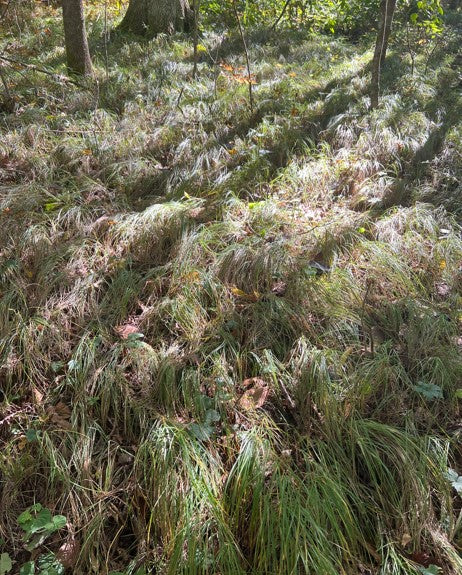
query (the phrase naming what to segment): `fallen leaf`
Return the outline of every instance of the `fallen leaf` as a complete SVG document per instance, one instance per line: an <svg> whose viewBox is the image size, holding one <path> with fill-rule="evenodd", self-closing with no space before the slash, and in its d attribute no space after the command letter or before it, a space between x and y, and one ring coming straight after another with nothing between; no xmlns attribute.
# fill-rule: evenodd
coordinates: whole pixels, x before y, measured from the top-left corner
<svg viewBox="0 0 462 575"><path fill-rule="evenodd" d="M56 557L65 568L70 568L74 567L79 555L80 551L80 543L75 538L71 537L60 547L56 553Z"/></svg>
<svg viewBox="0 0 462 575"><path fill-rule="evenodd" d="M139 329L136 325L132 324L126 324L118 326L115 329L116 332L121 338L122 339L126 340L131 334L138 333Z"/></svg>
<svg viewBox="0 0 462 575"><path fill-rule="evenodd" d="M34 404L39 405L43 404L42 403L43 397L43 393L41 392L35 387L36 386L32 387L32 396Z"/></svg>
<svg viewBox="0 0 462 575"><path fill-rule="evenodd" d="M71 411L69 407L66 404L62 402L58 402L52 409L59 417L61 417L69 419L71 415Z"/></svg>
<svg viewBox="0 0 462 575"><path fill-rule="evenodd" d="M420 565L427 567L431 564L431 558L429 554L425 552L421 551L417 551L412 554L410 558L411 558L411 560Z"/></svg>
<svg viewBox="0 0 462 575"><path fill-rule="evenodd" d="M251 378L243 381L243 386L248 388L243 394L239 400L238 405L245 410L253 410L263 406L269 393L269 388L265 381L259 378ZM249 387L251 385L254 387Z"/></svg>
<svg viewBox="0 0 462 575"><path fill-rule="evenodd" d="M234 286L231 289L232 294L242 299L252 302L257 302L260 297L260 293L256 291L252 293L248 293Z"/></svg>
<svg viewBox="0 0 462 575"><path fill-rule="evenodd" d="M448 296L450 292L450 288L447 283L442 282L437 284L436 285L436 290L439 296L444 297Z"/></svg>
<svg viewBox="0 0 462 575"><path fill-rule="evenodd" d="M284 281L277 281L273 286L271 290L273 294L274 294L278 296L282 296L286 293L287 285Z"/></svg>
<svg viewBox="0 0 462 575"><path fill-rule="evenodd" d="M72 427L70 422L71 414L71 410L67 405L62 402L58 402L56 405L52 406L47 409L47 413L52 423L53 423L58 427L64 429L71 429Z"/></svg>
<svg viewBox="0 0 462 575"><path fill-rule="evenodd" d="M410 534L408 533L404 533L401 539L401 546L404 547L405 547L411 542L412 538Z"/></svg>

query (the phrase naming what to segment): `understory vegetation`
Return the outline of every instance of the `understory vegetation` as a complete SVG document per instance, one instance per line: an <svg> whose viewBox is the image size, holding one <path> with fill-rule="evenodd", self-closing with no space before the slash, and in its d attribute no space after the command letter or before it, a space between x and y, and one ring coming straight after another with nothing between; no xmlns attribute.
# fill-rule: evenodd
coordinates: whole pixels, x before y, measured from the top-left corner
<svg viewBox="0 0 462 575"><path fill-rule="evenodd" d="M447 13L444 34L432 39L396 34L383 72L381 105L371 112L368 94L373 36L354 38L298 29L247 29L254 103L250 111L241 40L232 34L204 30L200 36L198 74L194 79L192 40L183 34L146 40L111 31L119 16L90 6L89 37L97 81L71 83L66 76L59 9L43 4L21 23L11 20L1 41L3 53L35 65L10 64L7 73L11 98L5 98L0 123L0 555L13 573L137 574L234 575L418 575L462 573L462 465L460 444L462 387L462 161L460 11Z"/></svg>

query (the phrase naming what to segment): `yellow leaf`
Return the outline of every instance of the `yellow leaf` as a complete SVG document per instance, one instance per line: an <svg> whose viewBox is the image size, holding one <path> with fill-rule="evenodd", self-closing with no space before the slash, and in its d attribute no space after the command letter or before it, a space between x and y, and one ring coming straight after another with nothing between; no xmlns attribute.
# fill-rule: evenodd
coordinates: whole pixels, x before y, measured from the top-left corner
<svg viewBox="0 0 462 575"><path fill-rule="evenodd" d="M439 265L440 269L443 270L446 268L446 262L445 260L441 260L440 264Z"/></svg>
<svg viewBox="0 0 462 575"><path fill-rule="evenodd" d="M260 293L256 291L252 293L247 293L240 289L235 286L231 287L231 291L235 296L248 301L253 302L257 302L260 297Z"/></svg>
<svg viewBox="0 0 462 575"><path fill-rule="evenodd" d="M190 272L183 276L183 280L196 282L200 279L200 275L198 271L196 270L194 270Z"/></svg>
<svg viewBox="0 0 462 575"><path fill-rule="evenodd" d="M19 441L18 442L17 446L19 450L23 450L27 444L27 440L26 437L21 437Z"/></svg>

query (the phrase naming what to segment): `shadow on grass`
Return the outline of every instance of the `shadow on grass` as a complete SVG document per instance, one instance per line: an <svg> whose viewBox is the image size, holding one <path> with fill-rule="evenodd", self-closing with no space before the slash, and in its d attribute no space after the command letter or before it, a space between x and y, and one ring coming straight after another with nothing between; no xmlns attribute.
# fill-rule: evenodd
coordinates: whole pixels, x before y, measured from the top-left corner
<svg viewBox="0 0 462 575"><path fill-rule="evenodd" d="M426 141L415 153L403 170L403 176L396 181L380 206L387 209L396 205L409 206L415 198L412 192L414 186L423 180L427 176L430 164L442 152L448 134L452 128L459 124L462 116L462 100L456 91L460 86L452 85L443 81L432 105L437 105L439 110L446 108L446 112L443 121L429 135ZM436 191L427 195L427 200L432 201L436 199L438 204L441 199Z"/></svg>

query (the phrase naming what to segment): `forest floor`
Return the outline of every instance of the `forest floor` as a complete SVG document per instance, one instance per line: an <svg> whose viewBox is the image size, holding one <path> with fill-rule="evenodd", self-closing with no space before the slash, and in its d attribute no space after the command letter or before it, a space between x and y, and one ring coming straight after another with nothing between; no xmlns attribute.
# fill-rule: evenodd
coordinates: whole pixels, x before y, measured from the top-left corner
<svg viewBox="0 0 462 575"><path fill-rule="evenodd" d="M0 120L0 563L13 559L12 573L62 573L88 574L287 575L363 575L456 574L462 572L462 454L460 448L462 384L462 157L460 20L454 15L439 41L420 46L412 74L408 43L395 37L383 76L381 106L371 113L367 94L373 37L354 43L339 37L287 31L249 33L254 109L250 112L241 41L209 33L200 38L198 76L193 80L191 40L182 36L146 41L114 34L104 41L102 20L89 18L90 36L97 81L81 86L17 63L5 68L14 102L4 99ZM44 5L20 32L14 25L2 40L3 55L65 75L60 12Z"/></svg>

